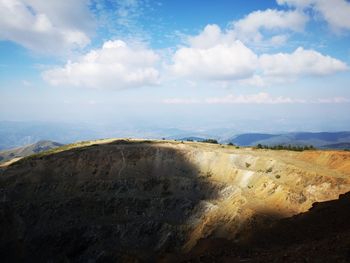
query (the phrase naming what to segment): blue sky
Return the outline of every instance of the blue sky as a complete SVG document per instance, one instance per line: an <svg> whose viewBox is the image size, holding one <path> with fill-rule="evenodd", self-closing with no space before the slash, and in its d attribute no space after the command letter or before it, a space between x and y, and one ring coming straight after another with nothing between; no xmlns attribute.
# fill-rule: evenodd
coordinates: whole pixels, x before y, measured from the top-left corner
<svg viewBox="0 0 350 263"><path fill-rule="evenodd" d="M254 1L250 0L224 1L212 1L84 0L69 1L19 0L0 0L0 120L31 121L46 121L132 125L136 128L141 124L151 127L171 127L196 130L222 128L229 128L235 131L321 131L350 130L350 125L350 2L345 0L298 0Z"/></svg>

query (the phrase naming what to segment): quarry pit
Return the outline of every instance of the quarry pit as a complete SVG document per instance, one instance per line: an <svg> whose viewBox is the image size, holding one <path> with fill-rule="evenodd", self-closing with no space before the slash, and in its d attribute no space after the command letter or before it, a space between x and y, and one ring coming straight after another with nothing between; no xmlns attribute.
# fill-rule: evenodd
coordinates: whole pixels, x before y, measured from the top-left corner
<svg viewBox="0 0 350 263"><path fill-rule="evenodd" d="M342 151L307 151L301 152L262 150L209 143L120 139L87 142L75 147L22 159L0 170L0 223L3 227L0 234L0 255L9 261L42 262L148 262L192 261L198 253L205 254L208 246L215 247L215 242L228 241L231 247L247 248L258 239L256 235L257 229L264 229L282 220L308 211L315 203L338 199L339 195L350 191L350 153Z"/></svg>

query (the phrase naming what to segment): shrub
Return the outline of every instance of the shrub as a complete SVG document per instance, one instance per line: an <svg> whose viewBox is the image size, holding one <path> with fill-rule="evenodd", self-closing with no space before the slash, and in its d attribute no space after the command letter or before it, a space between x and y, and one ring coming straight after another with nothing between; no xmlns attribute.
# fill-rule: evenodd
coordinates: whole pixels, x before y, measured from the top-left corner
<svg viewBox="0 0 350 263"><path fill-rule="evenodd" d="M272 168L271 166L270 168L269 168L264 172L268 173L271 173L273 169Z"/></svg>
<svg viewBox="0 0 350 263"><path fill-rule="evenodd" d="M218 144L218 141L214 139L206 139L201 142L207 143Z"/></svg>
<svg viewBox="0 0 350 263"><path fill-rule="evenodd" d="M211 176L212 178L213 173L210 171L209 170L206 174L206 177L210 178Z"/></svg>

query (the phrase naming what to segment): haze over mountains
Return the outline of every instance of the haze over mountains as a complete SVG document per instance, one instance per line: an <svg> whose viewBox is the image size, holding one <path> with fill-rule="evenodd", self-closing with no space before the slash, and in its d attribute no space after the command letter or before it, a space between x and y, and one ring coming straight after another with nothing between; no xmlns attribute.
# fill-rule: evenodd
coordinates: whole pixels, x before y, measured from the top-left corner
<svg viewBox="0 0 350 263"><path fill-rule="evenodd" d="M11 149L35 143L44 140L49 140L64 144L73 143L73 142L103 138L120 138L127 137L132 138L167 139L201 141L210 138L216 139L221 143L233 143L239 146L255 146L258 144L273 146L274 145L312 145L318 148L331 149L346 149L350 148L350 132L305 132L265 133L244 133L230 128L202 129L184 129L173 127L141 126L137 127L124 125L101 125L58 123L37 122L0 122L0 150Z"/></svg>
<svg viewBox="0 0 350 263"><path fill-rule="evenodd" d="M316 132L318 133L310 132L293 132L295 133L275 134L253 133L241 134L234 137L228 140L228 141L241 146L255 146L259 144L271 146L278 145L312 145L319 148L340 149L346 149L349 147L350 137L350 132Z"/></svg>

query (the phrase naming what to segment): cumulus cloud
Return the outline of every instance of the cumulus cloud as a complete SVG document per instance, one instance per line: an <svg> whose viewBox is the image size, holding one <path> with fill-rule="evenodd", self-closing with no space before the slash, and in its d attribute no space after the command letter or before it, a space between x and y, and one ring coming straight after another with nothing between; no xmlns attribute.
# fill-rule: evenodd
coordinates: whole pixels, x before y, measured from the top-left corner
<svg viewBox="0 0 350 263"><path fill-rule="evenodd" d="M281 34L280 32L290 31L294 31L299 32L303 31L305 25L309 18L302 12L296 10L290 11L283 11L272 9L268 9L263 11L258 10L249 14L241 20L235 21L232 24L233 30L233 34L239 39L245 42L251 42L258 43L263 41L267 41L271 44L276 45L281 45L287 40L287 36L285 34ZM266 40L264 36L261 32L263 30L275 33L271 38ZM275 34L279 32L280 34Z"/></svg>
<svg viewBox="0 0 350 263"><path fill-rule="evenodd" d="M256 94L240 95L229 94L229 95L221 97L213 97L201 99L191 98L174 98L166 99L162 101L165 104L303 104L307 103L320 104L325 104L323 103L331 104L350 103L350 99L343 97L325 98L321 98L314 100L309 100L293 98L281 96L273 96L268 93L261 92Z"/></svg>
<svg viewBox="0 0 350 263"><path fill-rule="evenodd" d="M188 37L188 41L191 46L197 48L206 48L211 47L219 43L224 44L233 43L234 41L239 40L247 44L258 44L271 45L275 46L284 44L288 38L288 32L302 32L309 17L302 12L297 10L285 11L272 9L268 9L263 11L259 10L253 12L241 19L230 23L230 28L222 32L220 28L216 25L208 25L199 35Z"/></svg>
<svg viewBox="0 0 350 263"><path fill-rule="evenodd" d="M221 31L219 27L215 25L208 25L200 35L190 38L190 47L183 47L177 50L173 57L173 63L171 67L172 72L178 76L196 79L219 80L229 80L245 78L253 73L257 58L256 54L242 43L242 41L234 40L229 36Z"/></svg>
<svg viewBox="0 0 350 263"><path fill-rule="evenodd" d="M218 25L214 24L209 24L198 35L192 36L188 36L188 41L189 45L193 48L206 49L214 47L220 44L225 45L227 45L234 44L237 39L236 38L233 31L231 30L222 31L220 27Z"/></svg>
<svg viewBox="0 0 350 263"><path fill-rule="evenodd" d="M344 62L326 55L324 55L314 50L306 50L300 46L294 52L290 53L264 54L260 55L259 57L256 71L254 75L246 79L240 80L240 84L255 86L267 86L273 84L281 84L291 82L303 77L331 75L340 72L348 70L350 68Z"/></svg>
<svg viewBox="0 0 350 263"><path fill-rule="evenodd" d="M159 58L157 54L153 51L142 47L133 47L129 46L124 42L120 40L108 41L104 43L101 49L93 50L73 62L69 60L65 66L52 69L43 72L43 78L52 85L60 85L96 88L112 88L119 89L154 85L158 83L159 75L156 65Z"/></svg>
<svg viewBox="0 0 350 263"><path fill-rule="evenodd" d="M327 75L332 74L336 72L343 71L348 69L347 65L343 62L332 57L323 55L320 53L313 50L306 50L301 47L299 47L292 53L264 54L259 57L259 66L261 70L263 75L267 76L284 77L297 77L307 75Z"/></svg>
<svg viewBox="0 0 350 263"><path fill-rule="evenodd" d="M316 12L321 15L322 18L329 24L332 29L336 31L341 30L350 30L350 3L345 0L286 0L277 0L277 3L281 5L287 4L287 5L296 7L300 9L311 8Z"/></svg>
<svg viewBox="0 0 350 263"><path fill-rule="evenodd" d="M257 54L240 41L236 39L231 30L223 31L216 25L207 25L199 35L189 37L188 43L188 47L180 47L173 55L170 69L175 76L198 80L225 81L237 80L242 84L260 86L264 86L273 83L281 83L290 81L305 76L311 76L328 75L348 69L348 66L343 62L337 59L320 53L314 50L306 50L300 47L291 53Z"/></svg>
<svg viewBox="0 0 350 263"><path fill-rule="evenodd" d="M90 42L89 33L93 30L94 24L87 5L88 1L84 0L80 0L72 1L68 0L52 1L28 0L0 0L0 40L9 40L17 43L29 49L39 52L53 52L57 53L77 47L84 47Z"/></svg>
<svg viewBox="0 0 350 263"><path fill-rule="evenodd" d="M172 67L175 74L179 76L190 77L195 79L226 80L241 79L251 75L254 71L255 65L257 61L257 57L251 50L244 46L241 42L238 41L230 45L220 45L207 49L186 48L182 48L177 51L176 52L173 58L174 63Z"/></svg>

